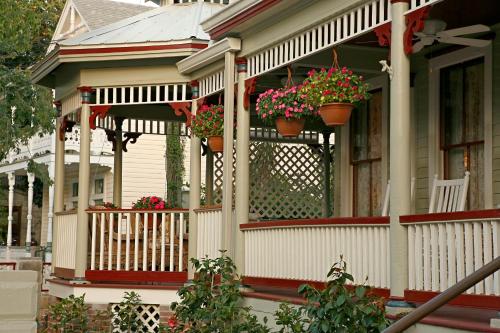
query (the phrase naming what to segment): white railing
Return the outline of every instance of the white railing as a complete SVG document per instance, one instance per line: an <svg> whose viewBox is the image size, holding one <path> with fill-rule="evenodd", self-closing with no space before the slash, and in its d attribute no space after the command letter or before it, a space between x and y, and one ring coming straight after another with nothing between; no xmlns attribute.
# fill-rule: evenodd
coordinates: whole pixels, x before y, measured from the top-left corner
<svg viewBox="0 0 500 333"><path fill-rule="evenodd" d="M410 8L408 12L406 13L409 13L421 8L431 5L433 5L439 2L444 1L442 0L411 0L410 4Z"/></svg>
<svg viewBox="0 0 500 333"><path fill-rule="evenodd" d="M90 270L142 271L180 272L187 270L187 251L188 247L187 232L188 214L187 210L177 210L89 210L91 237Z"/></svg>
<svg viewBox="0 0 500 333"><path fill-rule="evenodd" d="M496 211L486 211L482 212L462 212L442 214L435 214L401 217L401 222L408 226L408 247L409 289L412 290L441 292L452 286L462 279L500 255L500 214ZM500 295L500 273L498 272L469 289L466 293L473 294Z"/></svg>
<svg viewBox="0 0 500 333"><path fill-rule="evenodd" d="M56 252L54 256L53 264L55 268L75 269L77 225L77 212L72 212L56 213L54 221L54 242L56 245Z"/></svg>
<svg viewBox="0 0 500 333"><path fill-rule="evenodd" d="M355 284L365 284L379 288L389 288L389 229L388 218L373 217L375 218L347 218L312 220L302 220L271 222L259 222L242 226L245 244L245 276L253 277L315 281L325 281L329 270L333 263L339 260L342 255L347 264L347 270L353 275Z"/></svg>
<svg viewBox="0 0 500 333"><path fill-rule="evenodd" d="M221 255L220 251L222 247L222 210L219 206L214 208L203 208L196 210L198 227L197 246L197 258L202 258L207 256L210 258L216 258Z"/></svg>

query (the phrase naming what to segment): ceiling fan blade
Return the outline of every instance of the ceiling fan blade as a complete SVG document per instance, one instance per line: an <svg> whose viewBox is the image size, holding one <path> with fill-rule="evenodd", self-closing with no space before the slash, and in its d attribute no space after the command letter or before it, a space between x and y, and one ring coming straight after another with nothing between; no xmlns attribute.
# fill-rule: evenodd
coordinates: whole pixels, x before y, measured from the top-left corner
<svg viewBox="0 0 500 333"><path fill-rule="evenodd" d="M413 53L416 53L422 50L426 45L423 41L419 41L415 43L412 47Z"/></svg>
<svg viewBox="0 0 500 333"><path fill-rule="evenodd" d="M437 33L438 36L456 36L472 34L482 32L490 31L489 27L484 25L478 24L479 25L474 25L462 27L459 28L442 31Z"/></svg>
<svg viewBox="0 0 500 333"><path fill-rule="evenodd" d="M484 47L490 44L492 40L485 40L469 38L457 37L451 37L445 36L447 37L438 37L438 41L443 43L454 44L476 47Z"/></svg>

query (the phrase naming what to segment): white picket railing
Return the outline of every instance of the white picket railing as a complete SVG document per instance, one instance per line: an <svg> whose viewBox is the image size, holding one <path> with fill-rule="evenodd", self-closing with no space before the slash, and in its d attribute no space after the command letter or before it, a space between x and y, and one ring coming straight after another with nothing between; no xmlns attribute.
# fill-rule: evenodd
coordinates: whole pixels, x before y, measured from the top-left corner
<svg viewBox="0 0 500 333"><path fill-rule="evenodd" d="M452 286L462 279L500 255L500 214L496 211L486 211L482 212L462 212L442 214L430 214L418 216L401 217L401 222L407 226L408 232L408 247L409 289L412 290L441 292ZM467 291L468 294L500 295L500 273L496 272Z"/></svg>
<svg viewBox="0 0 500 333"><path fill-rule="evenodd" d="M355 284L365 284L379 288L389 288L389 229L388 218L372 217L374 218L345 218L304 221L299 220L274 222L260 222L243 225L241 229L244 233L245 249L245 276L265 278L288 279L315 281L325 281L329 270L333 263L339 260L342 255L347 264L347 270L353 275Z"/></svg>
<svg viewBox="0 0 500 333"><path fill-rule="evenodd" d="M90 270L140 271L181 272L187 270L187 251L188 247L187 232L188 214L187 210L88 210L91 217L91 237Z"/></svg>
<svg viewBox="0 0 500 333"><path fill-rule="evenodd" d="M77 214L76 211L70 212L56 213L54 221L54 231L53 240L57 247L52 264L57 268L71 269L75 269L76 247L77 225Z"/></svg>
<svg viewBox="0 0 500 333"><path fill-rule="evenodd" d="M210 258L216 258L221 255L220 251L222 247L222 209L218 206L213 208L203 208L196 210L198 227L197 246L197 258L203 258L207 256Z"/></svg>

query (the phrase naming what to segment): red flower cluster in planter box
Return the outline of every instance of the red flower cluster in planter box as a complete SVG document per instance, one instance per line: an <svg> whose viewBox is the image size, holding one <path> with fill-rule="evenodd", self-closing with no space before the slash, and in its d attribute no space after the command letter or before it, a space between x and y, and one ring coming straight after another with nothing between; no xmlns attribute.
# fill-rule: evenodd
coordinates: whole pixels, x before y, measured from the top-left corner
<svg viewBox="0 0 500 333"><path fill-rule="evenodd" d="M160 210L168 208L171 208L171 206L167 204L165 200L160 197L154 196L149 196L147 197L143 197L139 199L134 203L133 204L132 208L135 209L143 209L156 210Z"/></svg>

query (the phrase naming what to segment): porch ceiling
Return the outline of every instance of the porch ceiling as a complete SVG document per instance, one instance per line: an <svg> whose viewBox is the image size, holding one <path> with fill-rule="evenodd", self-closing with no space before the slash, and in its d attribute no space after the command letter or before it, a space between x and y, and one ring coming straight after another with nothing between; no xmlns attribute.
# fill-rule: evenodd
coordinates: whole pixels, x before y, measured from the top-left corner
<svg viewBox="0 0 500 333"><path fill-rule="evenodd" d="M116 117L120 117L136 119L147 120L159 120L173 122L185 122L187 117L183 114L182 116L177 116L174 111L169 105L163 104L143 104L141 105L128 105L112 106L109 111L108 114Z"/></svg>

